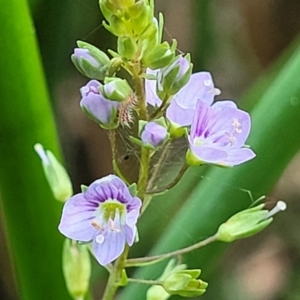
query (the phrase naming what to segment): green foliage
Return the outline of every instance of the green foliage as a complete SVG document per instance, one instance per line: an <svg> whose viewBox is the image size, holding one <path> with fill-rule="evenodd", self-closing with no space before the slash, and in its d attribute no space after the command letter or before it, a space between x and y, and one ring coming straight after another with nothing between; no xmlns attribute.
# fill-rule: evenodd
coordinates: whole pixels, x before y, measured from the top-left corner
<svg viewBox="0 0 300 300"><path fill-rule="evenodd" d="M0 154L0 184L2 205L4 212L7 230L7 236L16 272L19 289L20 299L25 300L56 299L69 299L66 291L61 269L61 254L63 237L57 232L57 225L61 209L61 204L54 201L43 173L40 161L33 149L33 145L38 142L42 143L48 148L58 153L57 137L40 62L32 23L26 1L10 0L2 3L0 13L1 24L0 33L0 42L2 49L0 60L2 71L0 75L0 93L1 103L0 136L1 141Z"/></svg>

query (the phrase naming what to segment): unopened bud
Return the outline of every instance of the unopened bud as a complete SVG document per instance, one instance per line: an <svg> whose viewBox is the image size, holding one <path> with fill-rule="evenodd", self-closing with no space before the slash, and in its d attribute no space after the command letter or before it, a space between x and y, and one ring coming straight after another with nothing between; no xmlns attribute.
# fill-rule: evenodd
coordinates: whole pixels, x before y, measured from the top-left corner
<svg viewBox="0 0 300 300"><path fill-rule="evenodd" d="M104 52L100 50L96 47L87 43L80 41L77 42L79 48L74 48L74 53L71 57L72 61L79 72L80 72L87 77L93 79L104 80L105 74L107 67L110 62L109 58Z"/></svg>
<svg viewBox="0 0 300 300"><path fill-rule="evenodd" d="M105 98L114 101L123 101L126 99L128 99L129 95L133 93L133 92L127 81L124 79L116 78L112 77L114 78L106 78L105 80L105 84L99 87L102 93Z"/></svg>
<svg viewBox="0 0 300 300"><path fill-rule="evenodd" d="M67 289L70 295L75 299L83 299L87 292L89 288L89 281L91 273L91 265L89 253L87 245L79 245L74 241L66 239L64 244L63 251L63 259L62 257L63 265L63 273L65 278Z"/></svg>
<svg viewBox="0 0 300 300"><path fill-rule="evenodd" d="M69 177L64 167L60 164L51 151L45 150L41 144L34 144L34 148L41 160L45 176L49 184L51 190L55 198L60 201L64 202L72 196L73 192L72 185Z"/></svg>
<svg viewBox="0 0 300 300"><path fill-rule="evenodd" d="M273 220L274 214L286 209L286 205L284 201L279 201L274 209L270 211L263 209L265 204L262 204L252 208L244 210L234 215L226 222L221 225L220 226L217 232L217 240L225 242L231 242L240 239L252 236L266 228Z"/></svg>

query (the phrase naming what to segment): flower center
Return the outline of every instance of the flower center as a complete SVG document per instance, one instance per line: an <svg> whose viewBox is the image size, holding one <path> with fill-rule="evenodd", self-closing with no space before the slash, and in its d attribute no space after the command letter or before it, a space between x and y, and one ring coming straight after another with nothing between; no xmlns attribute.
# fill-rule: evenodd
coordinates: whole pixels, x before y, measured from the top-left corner
<svg viewBox="0 0 300 300"><path fill-rule="evenodd" d="M108 200L100 204L99 209L101 211L103 219L106 221L113 220L115 219L116 213L118 211L120 215L120 217L122 217L126 211L126 206L122 203L116 200Z"/></svg>

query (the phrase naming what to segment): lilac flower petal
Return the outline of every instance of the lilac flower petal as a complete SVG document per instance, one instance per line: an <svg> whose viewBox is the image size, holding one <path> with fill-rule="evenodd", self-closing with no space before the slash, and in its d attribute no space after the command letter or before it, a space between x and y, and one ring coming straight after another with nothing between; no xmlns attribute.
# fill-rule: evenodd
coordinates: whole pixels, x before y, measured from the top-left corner
<svg viewBox="0 0 300 300"><path fill-rule="evenodd" d="M96 238L95 240L94 238L92 248L96 258L101 265L106 265L109 263L113 261L121 255L124 250L125 246L125 235L121 232L120 232L113 230L107 230L105 234L104 239L102 243L97 242Z"/></svg>
<svg viewBox="0 0 300 300"><path fill-rule="evenodd" d="M74 51L74 55L77 57L79 57L87 61L95 67L98 67L99 65L99 64L95 58L90 54L89 50L80 48L75 48Z"/></svg>
<svg viewBox="0 0 300 300"><path fill-rule="evenodd" d="M203 162L210 163L217 163L226 159L228 155L227 155L226 151L219 149L211 147L199 146L193 146L192 144L191 148L191 152L192 151L194 155L196 155L199 160Z"/></svg>
<svg viewBox="0 0 300 300"><path fill-rule="evenodd" d="M237 107L236 103L230 100L220 100L222 101L218 101L213 104L214 109L226 107L234 108L238 108Z"/></svg>
<svg viewBox="0 0 300 300"><path fill-rule="evenodd" d="M167 119L173 123L180 127L183 127L191 125L193 118L195 110L194 109L184 108L177 103L176 99L173 99L173 100L167 109L166 114Z"/></svg>
<svg viewBox="0 0 300 300"><path fill-rule="evenodd" d="M156 92L156 86L157 80L152 80L146 79L145 82L146 98L148 103L153 106L156 107L160 106L162 102L160 98L158 96ZM148 68L146 72L148 74L152 75L157 76L158 70L152 70Z"/></svg>
<svg viewBox="0 0 300 300"><path fill-rule="evenodd" d="M213 81L210 73L206 72L200 72L198 73L192 74L190 79L188 83L180 90L176 96L176 100L178 104L182 107L191 109L195 108L198 100L201 100L205 102L210 105L213 101L215 94L216 96L216 91L214 87Z"/></svg>
<svg viewBox="0 0 300 300"><path fill-rule="evenodd" d="M228 154L227 158L223 161L220 163L223 165L229 166L233 166L241 164L254 158L256 155L251 149L247 148L241 148L239 149L235 149L228 152Z"/></svg>
<svg viewBox="0 0 300 300"><path fill-rule="evenodd" d="M191 134L190 134L192 138L197 137L201 137L201 136L206 134L208 129L209 123L212 117L212 111L209 105L203 101L199 100L197 103L191 128Z"/></svg>
<svg viewBox="0 0 300 300"><path fill-rule="evenodd" d="M141 139L144 144L149 144L155 147L159 146L165 139L167 135L167 131L166 128L161 125L160 125L155 122L151 122L147 123L142 131L141 135Z"/></svg>
<svg viewBox="0 0 300 300"><path fill-rule="evenodd" d="M250 132L251 124L250 117L248 113L244 111L237 109L229 107L222 107L221 110L218 106L217 110L218 110L215 114L215 123L211 127L211 135L222 130L227 132L228 136L234 138L234 147L240 147L244 145L247 138ZM214 105L213 108L214 110Z"/></svg>
<svg viewBox="0 0 300 300"><path fill-rule="evenodd" d="M134 242L136 234L136 226L135 226L132 228L126 225L124 227L126 239L127 244L130 246L132 246Z"/></svg>
<svg viewBox="0 0 300 300"><path fill-rule="evenodd" d="M65 204L62 214L61 223L60 221L59 228L60 232L69 238L75 240L86 242L91 241L95 233L95 228L90 224L95 217L95 213L98 206L95 204L86 200L82 193L80 193L70 198Z"/></svg>
<svg viewBox="0 0 300 300"><path fill-rule="evenodd" d="M90 114L93 118L98 120L102 123L105 124L109 124L110 122L112 111L113 109L117 110L118 104L119 103L107 100L102 96L97 94L92 94L92 92L89 96L82 98L81 103L80 101L80 106Z"/></svg>

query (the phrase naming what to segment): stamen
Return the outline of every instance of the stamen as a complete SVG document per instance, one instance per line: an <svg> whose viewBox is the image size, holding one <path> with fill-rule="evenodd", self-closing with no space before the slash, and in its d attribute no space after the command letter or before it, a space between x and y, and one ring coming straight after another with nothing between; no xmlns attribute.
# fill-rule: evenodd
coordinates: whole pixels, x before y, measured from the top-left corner
<svg viewBox="0 0 300 300"><path fill-rule="evenodd" d="M217 88L214 88L214 94L217 96L221 94L221 90Z"/></svg>
<svg viewBox="0 0 300 300"><path fill-rule="evenodd" d="M94 221L91 221L91 225L97 230L101 230L102 228L101 224L96 220L92 220Z"/></svg>
<svg viewBox="0 0 300 300"><path fill-rule="evenodd" d="M120 229L116 227L114 221L111 219L109 219L108 222L109 222L109 226L111 230L116 232L120 232Z"/></svg>
<svg viewBox="0 0 300 300"><path fill-rule="evenodd" d="M230 145L232 146L236 143L236 139L237 140L235 136L231 135L229 135L228 138Z"/></svg>
<svg viewBox="0 0 300 300"><path fill-rule="evenodd" d="M286 210L287 206L287 204L283 201L279 200L281 201L278 201L275 207L270 211L268 213L265 218L266 219L273 217L273 216L279 212Z"/></svg>
<svg viewBox="0 0 300 300"><path fill-rule="evenodd" d="M238 119L234 118L232 120L232 125L234 128L234 129L237 133L241 133L242 131L242 126Z"/></svg>

